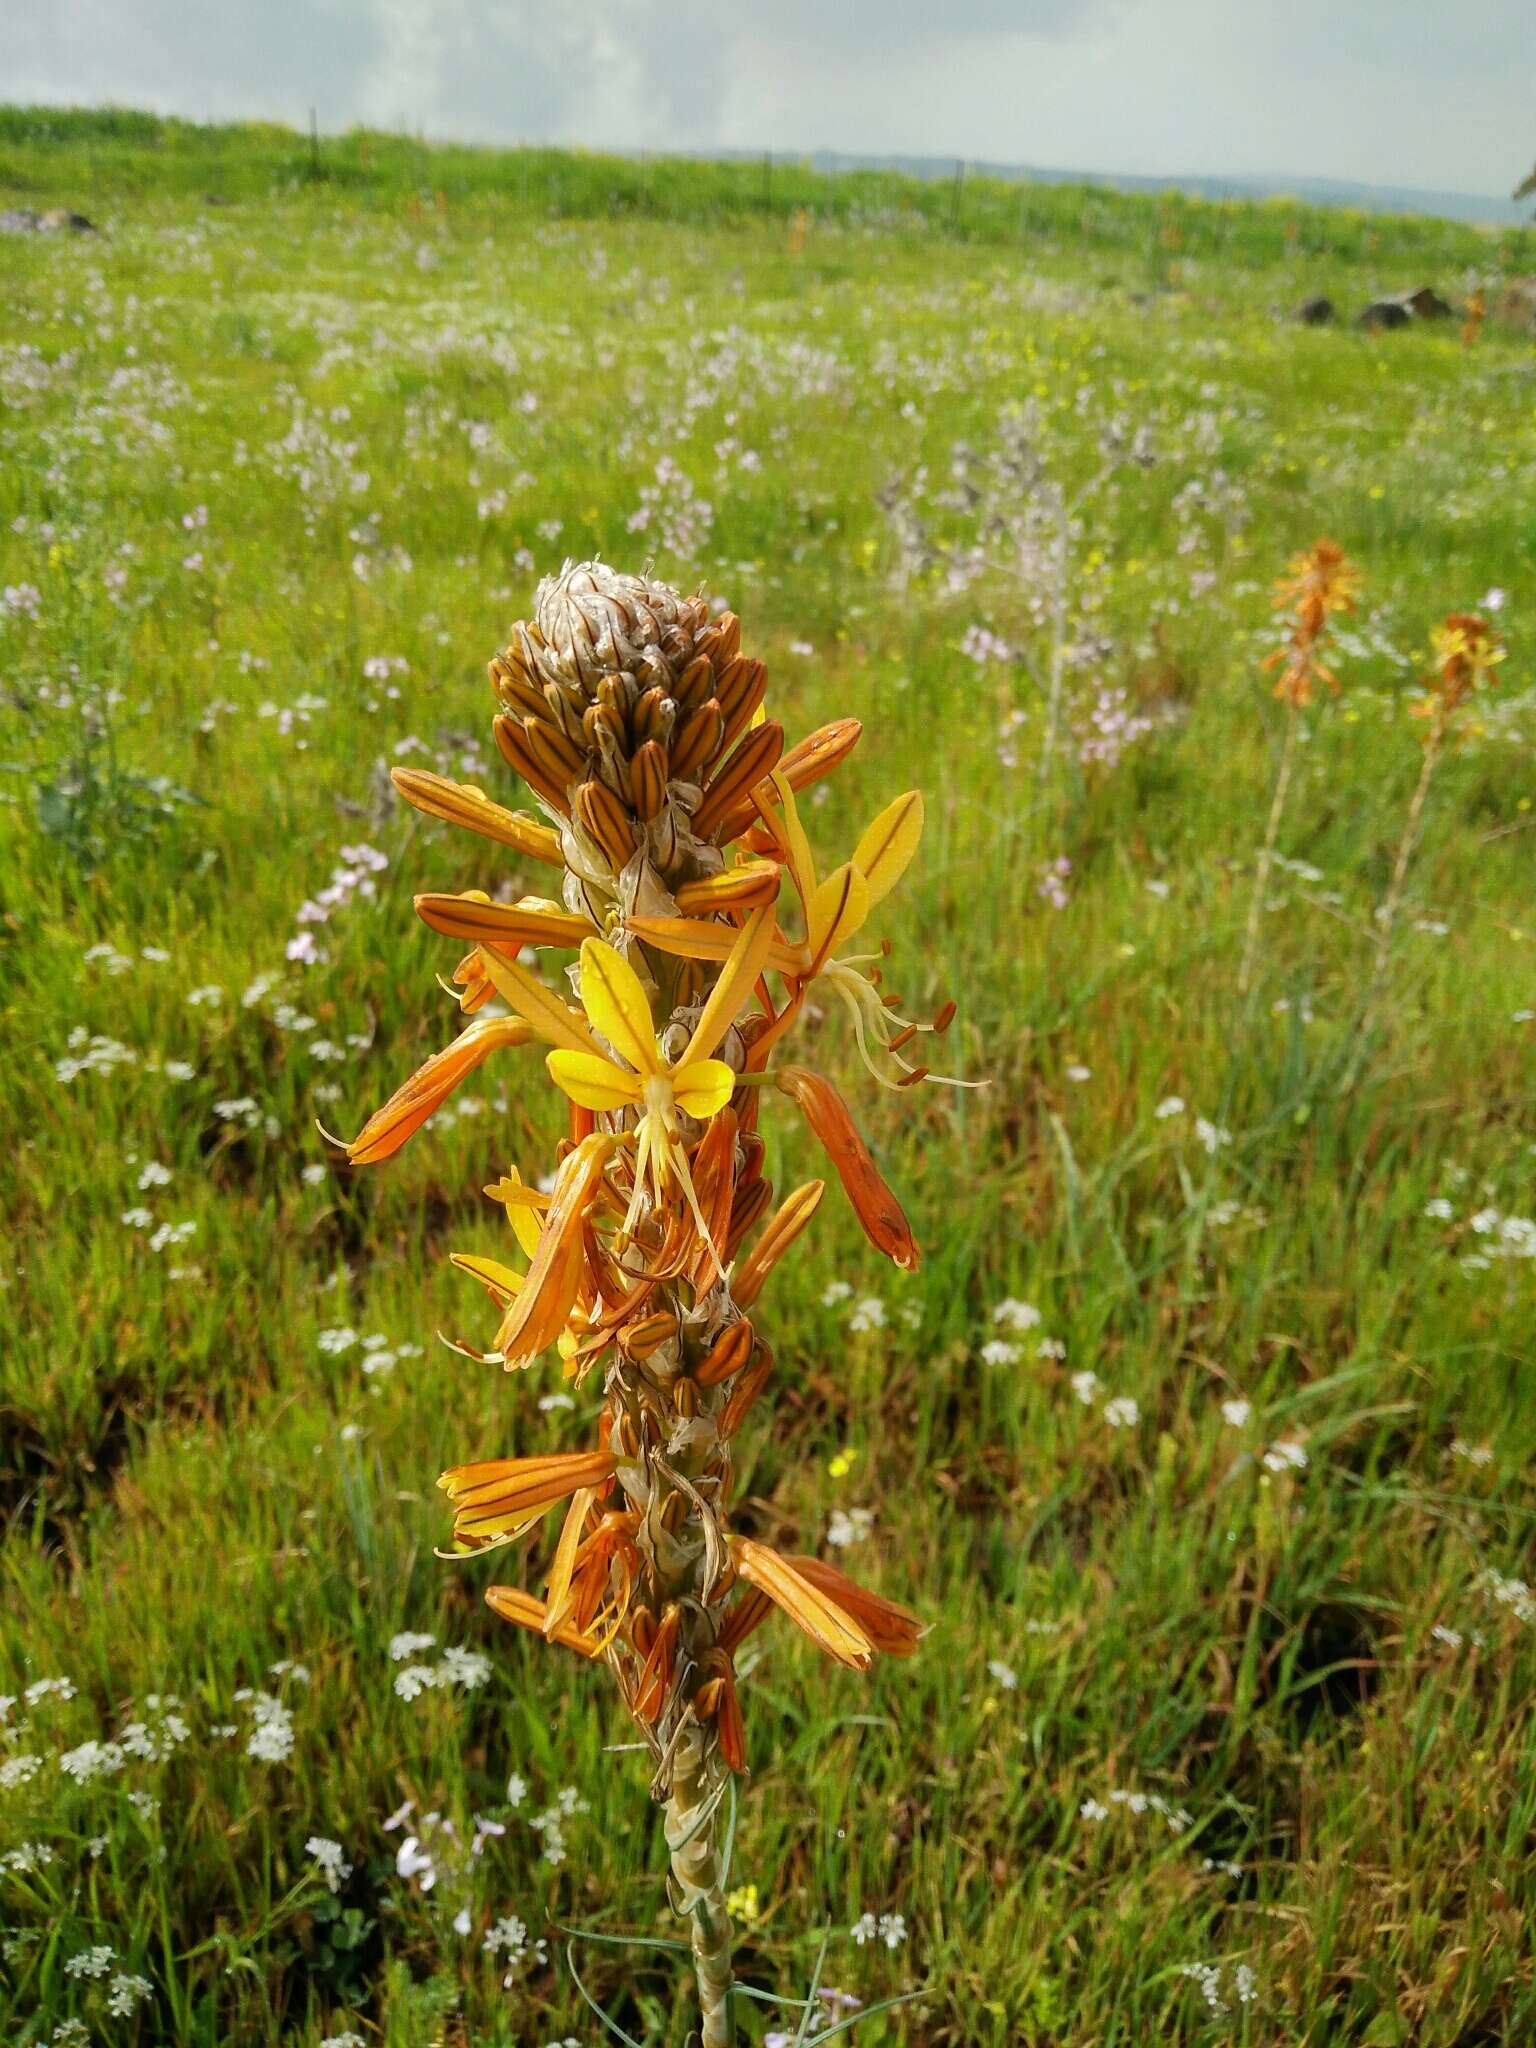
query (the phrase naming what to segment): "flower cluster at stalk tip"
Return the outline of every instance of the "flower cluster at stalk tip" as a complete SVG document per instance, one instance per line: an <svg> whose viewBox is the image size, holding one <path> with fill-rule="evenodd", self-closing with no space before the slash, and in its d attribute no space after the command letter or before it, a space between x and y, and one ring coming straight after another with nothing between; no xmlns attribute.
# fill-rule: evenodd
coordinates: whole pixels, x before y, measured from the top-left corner
<svg viewBox="0 0 1536 2048"><path fill-rule="evenodd" d="M430 928L469 945L452 974L467 1027L405 1083L346 1148L354 1165L385 1160L491 1055L537 1044L570 1115L553 1180L525 1179L514 1164L488 1189L526 1263L464 1252L452 1261L489 1296L499 1321L487 1346L452 1340L460 1354L513 1371L555 1349L573 1388L601 1376L596 1441L589 1450L485 1458L444 1473L457 1555L509 1545L565 1504L542 1592L492 1585L488 1602L502 1618L609 1666L653 1758L653 1795L666 1801L674 1901L689 1916L709 2048L725 2038L731 1938L714 1823L729 1777L748 1763L735 1657L775 1607L839 1664L863 1670L877 1654L910 1655L924 1631L915 1616L815 1556L789 1555L731 1528L732 1440L770 1379L774 1359L753 1318L765 1281L816 1212L825 1184L813 1179L775 1206L758 1122L765 1094L787 1096L821 1142L871 1243L905 1270L919 1261L913 1234L836 1086L781 1055L814 990L838 998L867 1069L892 1090L927 1078L908 1050L949 1025L955 1005L910 1021L882 982L883 947L852 948L915 855L924 821L921 795L907 791L879 813L841 864L821 872L799 817L795 795L842 763L861 737L857 720L835 720L792 746L764 710L766 669L740 651L740 622L662 584L587 562L541 584L534 617L490 665L498 750L536 794L543 817L510 811L477 788L412 768L393 771L398 790L414 807L559 874L559 895L424 894L416 908ZM527 949L574 956L564 982L524 965Z"/></svg>
<svg viewBox="0 0 1536 2048"><path fill-rule="evenodd" d="M1332 616L1353 610L1361 574L1334 541L1323 537L1290 561L1288 573L1274 585L1274 608L1289 613L1289 627L1285 643L1264 659L1264 670L1281 669L1273 694L1296 709L1312 702L1315 683L1321 682L1337 694L1338 684L1335 673L1320 660Z"/></svg>

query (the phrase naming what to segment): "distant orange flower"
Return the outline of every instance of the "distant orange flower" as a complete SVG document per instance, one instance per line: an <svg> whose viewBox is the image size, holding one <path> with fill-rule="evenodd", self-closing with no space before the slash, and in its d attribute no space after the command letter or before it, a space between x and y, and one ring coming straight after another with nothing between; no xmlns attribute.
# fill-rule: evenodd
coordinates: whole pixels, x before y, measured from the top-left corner
<svg viewBox="0 0 1536 2048"><path fill-rule="evenodd" d="M1431 644L1437 663L1436 673L1428 679L1429 694L1410 709L1413 716L1435 720L1442 731L1463 702L1478 689L1497 682L1494 671L1505 658L1506 650L1500 645L1493 627L1478 614L1453 613L1431 630Z"/></svg>
<svg viewBox="0 0 1536 2048"><path fill-rule="evenodd" d="M1291 560L1288 574L1275 582L1273 608L1291 613L1286 642L1264 659L1264 670L1282 669L1275 686L1275 696L1299 708L1312 702L1314 683L1321 682L1337 693L1338 679L1319 657L1330 617L1353 609L1361 575L1336 543L1324 537Z"/></svg>

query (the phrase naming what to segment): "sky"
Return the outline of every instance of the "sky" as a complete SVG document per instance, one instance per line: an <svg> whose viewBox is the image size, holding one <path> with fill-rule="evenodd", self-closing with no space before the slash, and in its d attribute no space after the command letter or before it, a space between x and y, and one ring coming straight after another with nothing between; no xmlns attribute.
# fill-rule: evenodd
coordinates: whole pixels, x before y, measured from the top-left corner
<svg viewBox="0 0 1536 2048"><path fill-rule="evenodd" d="M200 118L270 117L335 131L356 123L424 130L431 137L702 153L722 149L929 155L1138 175L1314 176L1502 197L1536 161L1536 4L1531 0L935 0L427 0L24 0L5 30L4 99L69 104L115 103Z"/></svg>

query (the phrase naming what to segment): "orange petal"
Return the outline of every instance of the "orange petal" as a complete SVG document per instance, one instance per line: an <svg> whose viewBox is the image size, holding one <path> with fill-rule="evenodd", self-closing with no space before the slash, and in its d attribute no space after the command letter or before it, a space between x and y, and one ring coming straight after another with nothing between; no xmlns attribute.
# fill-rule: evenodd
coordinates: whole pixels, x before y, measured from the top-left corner
<svg viewBox="0 0 1536 2048"><path fill-rule="evenodd" d="M501 1618L536 1633L543 1633L546 1619L545 1603L517 1588L491 1585L486 1592L486 1602ZM553 1632L553 1640L591 1659L600 1654L600 1644L581 1630L558 1624Z"/></svg>
<svg viewBox="0 0 1536 2048"><path fill-rule="evenodd" d="M589 919L533 897L514 904L493 902L480 891L458 894L422 893L413 899L417 914L430 928L445 935L481 943L500 944L515 951L523 945L577 947L594 932Z"/></svg>
<svg viewBox="0 0 1536 2048"><path fill-rule="evenodd" d="M399 793L414 807L445 822L459 826L554 866L565 865L558 834L551 828L493 802L474 786L459 784L429 771L395 768L391 777Z"/></svg>
<svg viewBox="0 0 1536 2048"><path fill-rule="evenodd" d="M905 1608L858 1585L832 1565L816 1557L796 1555L786 1561L852 1618L877 1650L887 1655L904 1656L913 1654L927 1626Z"/></svg>
<svg viewBox="0 0 1536 2048"><path fill-rule="evenodd" d="M867 1669L874 1649L861 1627L778 1552L749 1538L735 1538L731 1550L740 1575L780 1607L821 1649L848 1668Z"/></svg>
<svg viewBox="0 0 1536 2048"><path fill-rule="evenodd" d="M720 911L752 908L776 902L780 887L781 867L774 861L758 860L742 864L701 880L680 885L676 892L677 907L687 916L703 916Z"/></svg>
<svg viewBox="0 0 1536 2048"><path fill-rule="evenodd" d="M525 1366L559 1337L577 1297L585 1264L583 1228L601 1187L604 1170L619 1141L608 1133L594 1133L573 1149L560 1166L539 1241L522 1288L503 1321L496 1340L509 1369Z"/></svg>
<svg viewBox="0 0 1536 2048"><path fill-rule="evenodd" d="M749 1308L757 1298L770 1272L810 1221L824 1193L825 1182L818 1180L806 1184L794 1191L774 1214L732 1281L732 1294L739 1307Z"/></svg>
<svg viewBox="0 0 1536 2048"><path fill-rule="evenodd" d="M767 1594L751 1586L737 1597L727 1614L717 1637L717 1645L731 1655L757 1629L766 1618L773 1605Z"/></svg>
<svg viewBox="0 0 1536 2048"><path fill-rule="evenodd" d="M374 1164L392 1155L429 1118L459 1083L494 1051L527 1043L533 1034L521 1020L513 1018L484 1019L470 1026L451 1044L425 1062L367 1122L345 1151L353 1165Z"/></svg>
<svg viewBox="0 0 1536 2048"><path fill-rule="evenodd" d="M610 1477L617 1462L612 1454L601 1450L483 1461L445 1471L437 1482L453 1502L455 1543L474 1549L517 1532L559 1500L582 1488L596 1486Z"/></svg>
<svg viewBox="0 0 1536 2048"><path fill-rule="evenodd" d="M811 1070L790 1066L777 1070L777 1086L798 1105L825 1150L869 1240L903 1270L915 1270L921 1255L901 1206L880 1173L839 1092L829 1080Z"/></svg>

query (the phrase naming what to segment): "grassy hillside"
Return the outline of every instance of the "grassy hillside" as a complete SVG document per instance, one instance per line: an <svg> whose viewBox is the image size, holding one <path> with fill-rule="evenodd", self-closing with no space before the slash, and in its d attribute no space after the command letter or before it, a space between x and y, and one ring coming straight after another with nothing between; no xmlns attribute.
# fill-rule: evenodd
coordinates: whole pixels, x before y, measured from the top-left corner
<svg viewBox="0 0 1536 2048"><path fill-rule="evenodd" d="M485 1182L547 1163L557 1116L532 1055L506 1055L382 1169L339 1170L314 1124L348 1134L456 1024L436 981L457 956L412 918L412 892L537 880L396 805L388 766L432 766L523 802L490 742L484 663L563 557L601 553L728 599L791 733L856 714L864 743L808 825L829 864L885 798L917 781L931 808L916 878L885 909L893 983L920 1009L958 997L949 1061L991 1086L878 1100L832 1014L818 1051L854 1095L927 1254L897 1285L832 1200L763 1303L780 1376L742 1440L738 1492L765 1536L828 1553L935 1621L918 1662L860 1681L770 1628L745 1689L750 1761L735 1849L746 1981L793 1994L830 1928L824 1981L868 2003L919 1986L926 2000L861 2028L863 2043L1492 2043L1530 2038L1536 1810L1532 1110L1536 356L1511 333L1310 331L1278 317L1297 301L1536 269L1528 246L1441 223L806 173L325 139L256 130L11 110L0 115L0 204L82 206L101 233L0 241L0 1016L4 1017L0 1391L4 1501L0 1786L4 2038L21 2043L596 2043L557 1925L670 1934L657 1823L604 1676L502 1628L480 1603L487 1565L443 1562L437 1471L462 1457L585 1442L596 1393L471 1368L433 1334L486 1335L449 1250L502 1250ZM1366 575L1336 642L1341 693L1307 712L1250 996L1236 979L1285 713L1270 695L1271 579L1322 532ZM1433 782L1379 1001L1365 1014L1391 868L1421 760L1420 694L1435 620L1485 604L1509 655ZM587 1945L582 1978L638 2042L684 2041L686 1989L666 1952ZM785 1186L813 1171L809 1142L780 1136L769 1169Z"/></svg>

